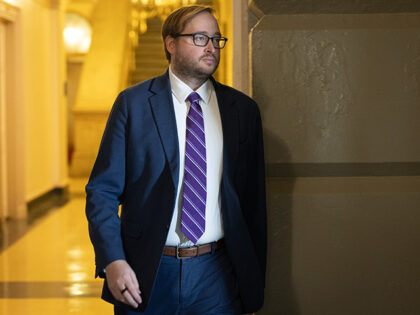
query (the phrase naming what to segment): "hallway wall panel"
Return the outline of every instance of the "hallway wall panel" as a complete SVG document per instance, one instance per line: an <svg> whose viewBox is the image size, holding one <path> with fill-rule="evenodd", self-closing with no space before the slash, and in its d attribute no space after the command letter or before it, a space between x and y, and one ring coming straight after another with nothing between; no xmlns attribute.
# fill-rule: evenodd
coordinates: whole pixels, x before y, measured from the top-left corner
<svg viewBox="0 0 420 315"><path fill-rule="evenodd" d="M15 23L13 37L14 53L13 57L15 61L16 82L12 82L16 87L8 105L11 109L22 106L22 114L18 119L24 123L22 138L24 142L25 201L30 201L55 188L65 186L68 180L66 154L67 147L66 134L66 122L64 84L65 80L64 61L64 55L61 32L62 28L63 8L59 2L43 1L17 1L19 17Z"/></svg>
<svg viewBox="0 0 420 315"><path fill-rule="evenodd" d="M256 1L265 14L251 32L252 70L252 92L261 109L264 128L268 183L269 246L266 303L260 314L328 314L353 315L416 314L420 308L418 300L420 273L417 267L420 262L417 247L420 240L420 148L418 144L420 108L420 63L420 13L368 14L316 14L306 5L307 14L292 14L276 1Z"/></svg>
<svg viewBox="0 0 420 315"><path fill-rule="evenodd" d="M49 9L34 3L22 12L23 28L23 38L24 82L23 82L25 89L23 94L25 107L25 142L26 188L27 198L30 200L51 189L53 185L51 181L53 174L51 167L53 150L52 136L54 131L52 128L54 120L52 107L55 106L51 98L52 76L51 65L51 40L49 35L50 23L50 14Z"/></svg>

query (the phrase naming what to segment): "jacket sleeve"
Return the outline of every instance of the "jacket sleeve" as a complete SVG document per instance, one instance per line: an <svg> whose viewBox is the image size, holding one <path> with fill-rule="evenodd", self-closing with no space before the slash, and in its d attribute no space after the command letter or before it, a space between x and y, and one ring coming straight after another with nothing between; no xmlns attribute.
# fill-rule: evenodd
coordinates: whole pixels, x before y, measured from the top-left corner
<svg viewBox="0 0 420 315"><path fill-rule="evenodd" d="M110 113L102 139L97 157L86 188L86 215L88 220L89 234L94 248L95 254L96 270L95 277L104 277L103 271L106 266L113 261L120 259L125 259L120 230L120 219L118 215L119 207L124 190L126 157L127 117L127 107L125 95L122 92L117 98Z"/></svg>

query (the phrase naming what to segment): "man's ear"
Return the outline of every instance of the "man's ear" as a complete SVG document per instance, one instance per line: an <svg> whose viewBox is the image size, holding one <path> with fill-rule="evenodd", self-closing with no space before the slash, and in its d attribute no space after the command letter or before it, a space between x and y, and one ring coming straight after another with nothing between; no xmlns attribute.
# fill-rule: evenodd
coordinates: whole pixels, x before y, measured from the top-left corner
<svg viewBox="0 0 420 315"><path fill-rule="evenodd" d="M165 37L165 46L169 53L172 55L175 53L175 38L169 35Z"/></svg>

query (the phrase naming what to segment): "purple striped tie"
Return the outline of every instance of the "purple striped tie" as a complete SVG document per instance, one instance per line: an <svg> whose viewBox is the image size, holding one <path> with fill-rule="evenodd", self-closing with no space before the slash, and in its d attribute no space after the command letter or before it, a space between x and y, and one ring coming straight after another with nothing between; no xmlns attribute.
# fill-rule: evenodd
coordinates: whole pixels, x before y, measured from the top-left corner
<svg viewBox="0 0 420 315"><path fill-rule="evenodd" d="M191 105L186 121L185 165L184 174L183 201L183 206L181 218L181 231L195 244L205 231L205 226L206 188L206 151L204 127L204 123L202 111L199 103L200 97L196 92L192 92L187 98Z"/></svg>

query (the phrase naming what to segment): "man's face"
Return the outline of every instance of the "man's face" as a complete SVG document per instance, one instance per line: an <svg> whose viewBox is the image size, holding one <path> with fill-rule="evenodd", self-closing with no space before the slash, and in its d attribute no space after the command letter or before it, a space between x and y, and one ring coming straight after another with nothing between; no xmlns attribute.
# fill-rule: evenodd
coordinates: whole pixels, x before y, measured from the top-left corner
<svg viewBox="0 0 420 315"><path fill-rule="evenodd" d="M220 49L215 49L211 40L208 43L205 47L199 47L194 44L192 36L183 36L175 38L170 45L171 62L174 72L182 77L189 79L194 79L205 80L215 72L220 60ZM210 37L220 36L220 33L217 21L209 12L202 12L196 16L189 22L181 33L184 34L190 34L197 33L204 34Z"/></svg>

